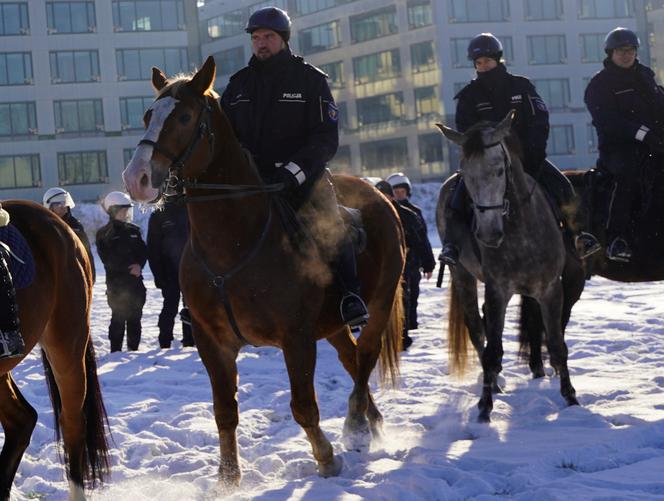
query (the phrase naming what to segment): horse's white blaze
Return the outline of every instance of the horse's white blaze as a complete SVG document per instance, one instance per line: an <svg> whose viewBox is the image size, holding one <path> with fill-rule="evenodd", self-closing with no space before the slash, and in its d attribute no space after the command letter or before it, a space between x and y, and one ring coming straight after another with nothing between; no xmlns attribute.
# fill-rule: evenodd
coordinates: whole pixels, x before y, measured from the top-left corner
<svg viewBox="0 0 664 501"><path fill-rule="evenodd" d="M145 144L139 144L132 157L123 174L123 178L128 191L133 198L139 201L149 201L155 199L159 191L151 186L151 172L150 163L154 149L151 145ZM146 140L156 142L163 128L165 122L177 105L178 100L170 96L154 101L150 108L152 112L147 129L141 140ZM147 186L139 184L143 175L146 175L148 181Z"/></svg>

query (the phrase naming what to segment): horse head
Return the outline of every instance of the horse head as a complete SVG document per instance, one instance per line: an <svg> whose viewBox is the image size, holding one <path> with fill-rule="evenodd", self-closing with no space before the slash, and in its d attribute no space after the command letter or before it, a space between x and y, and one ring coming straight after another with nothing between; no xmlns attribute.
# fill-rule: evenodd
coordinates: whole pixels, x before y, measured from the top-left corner
<svg viewBox="0 0 664 501"><path fill-rule="evenodd" d="M195 179L201 175L212 161L215 150L212 116L213 110L218 109L217 96L212 87L215 79L216 67L213 57L208 57L201 69L191 76L182 76L168 79L164 73L156 67L152 67L152 84L156 93L156 98L144 116L145 132L123 174L123 179L127 190L133 199L140 202L149 203L158 201L168 187L174 188L185 179Z"/></svg>
<svg viewBox="0 0 664 501"><path fill-rule="evenodd" d="M490 247L498 247L502 242L504 234L502 217L508 213L508 200L507 196L508 176L511 163L510 155L504 141L510 131L514 114L512 110L497 126L486 122L481 122L470 128L465 134L440 124L436 124L446 138L462 147L462 157L460 163L460 168L468 194L472 200L475 217L475 236L482 245Z"/></svg>

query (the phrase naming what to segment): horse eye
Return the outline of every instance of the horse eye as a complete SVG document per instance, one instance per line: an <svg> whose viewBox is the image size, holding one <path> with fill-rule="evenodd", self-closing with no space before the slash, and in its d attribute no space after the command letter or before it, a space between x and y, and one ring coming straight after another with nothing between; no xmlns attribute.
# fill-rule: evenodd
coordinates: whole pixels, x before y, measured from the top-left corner
<svg viewBox="0 0 664 501"><path fill-rule="evenodd" d="M184 125L188 123L191 119L191 115L187 114L185 114L179 117L179 122Z"/></svg>

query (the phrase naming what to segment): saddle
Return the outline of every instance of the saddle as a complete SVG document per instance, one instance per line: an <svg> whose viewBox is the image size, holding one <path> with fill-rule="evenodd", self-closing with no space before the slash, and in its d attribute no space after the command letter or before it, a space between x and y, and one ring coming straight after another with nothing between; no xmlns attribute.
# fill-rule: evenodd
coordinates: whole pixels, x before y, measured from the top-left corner
<svg viewBox="0 0 664 501"><path fill-rule="evenodd" d="M29 286L35 278L35 265L34 258L27 242L15 226L9 224L0 228L0 254L2 254L11 274L14 288L18 290Z"/></svg>

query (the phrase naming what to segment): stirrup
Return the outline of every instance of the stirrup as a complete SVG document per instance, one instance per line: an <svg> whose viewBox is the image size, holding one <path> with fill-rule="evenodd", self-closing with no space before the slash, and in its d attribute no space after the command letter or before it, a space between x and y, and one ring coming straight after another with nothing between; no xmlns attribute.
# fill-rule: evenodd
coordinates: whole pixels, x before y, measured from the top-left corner
<svg viewBox="0 0 664 501"><path fill-rule="evenodd" d="M577 248L581 247L581 251L579 252L579 256L582 260L597 252L601 249L601 245L595 236L590 233L586 232L580 232L575 239L575 245Z"/></svg>
<svg viewBox="0 0 664 501"><path fill-rule="evenodd" d="M443 247L439 256L439 260L445 264L449 266L454 266L458 263L459 257L459 250L455 245L447 243Z"/></svg>
<svg viewBox="0 0 664 501"><path fill-rule="evenodd" d="M369 319L369 314L366 305L360 296L352 292L348 292L341 298L340 309L340 313L343 323L352 328L358 328L367 324Z"/></svg>
<svg viewBox="0 0 664 501"><path fill-rule="evenodd" d="M14 330L5 332L0 330L0 359L20 358L24 356L25 346L21 335L18 330Z"/></svg>
<svg viewBox="0 0 664 501"><path fill-rule="evenodd" d="M632 256L632 252L628 244L623 238L617 237L611 243L606 252L606 257L610 260L625 263L629 262Z"/></svg>

